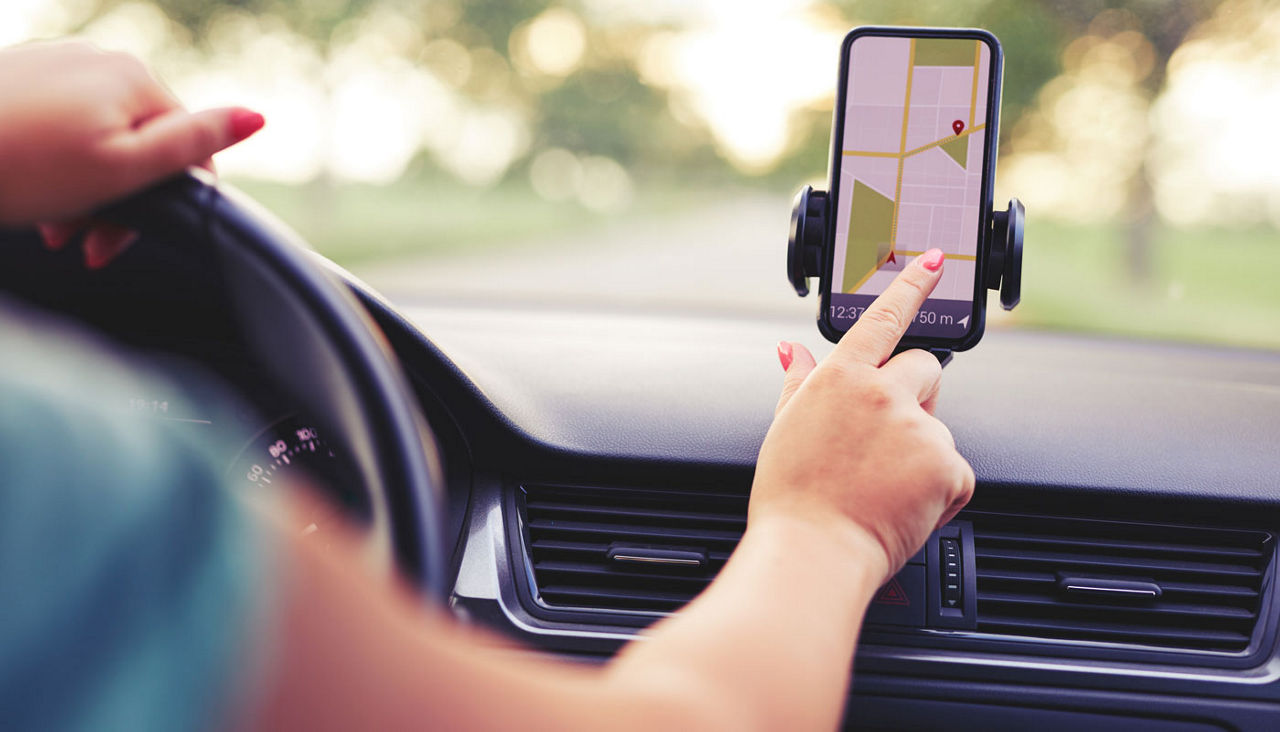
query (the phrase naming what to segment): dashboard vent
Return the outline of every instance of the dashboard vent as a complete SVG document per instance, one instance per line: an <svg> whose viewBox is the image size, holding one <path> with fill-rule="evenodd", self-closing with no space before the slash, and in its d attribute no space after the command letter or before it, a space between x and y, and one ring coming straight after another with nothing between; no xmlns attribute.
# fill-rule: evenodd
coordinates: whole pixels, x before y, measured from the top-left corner
<svg viewBox="0 0 1280 732"><path fill-rule="evenodd" d="M965 516L972 521L977 583L978 631L1040 638L1108 642L1201 651L1240 652L1248 647L1257 625L1274 549L1270 533L979 513Z"/></svg>
<svg viewBox="0 0 1280 732"><path fill-rule="evenodd" d="M544 486L525 486L518 495L536 595L542 604L554 608L605 609L660 613L677 610L704 589L723 565L745 531L747 496L723 493Z"/></svg>

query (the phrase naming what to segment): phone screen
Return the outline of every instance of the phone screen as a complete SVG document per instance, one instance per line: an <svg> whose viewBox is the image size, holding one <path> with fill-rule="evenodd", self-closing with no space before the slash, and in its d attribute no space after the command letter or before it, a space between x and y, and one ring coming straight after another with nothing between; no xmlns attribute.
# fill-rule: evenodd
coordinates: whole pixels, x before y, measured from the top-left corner
<svg viewBox="0 0 1280 732"><path fill-rule="evenodd" d="M908 330L907 336L941 343L962 342L981 325L985 289L978 280L984 239L981 234L990 216L991 180L988 168L996 116L988 113L994 84L991 46L981 38L856 35L846 48L842 130L838 129L831 184L837 201L829 296L824 314L832 328L846 331L910 260L937 246L947 256L941 281Z"/></svg>

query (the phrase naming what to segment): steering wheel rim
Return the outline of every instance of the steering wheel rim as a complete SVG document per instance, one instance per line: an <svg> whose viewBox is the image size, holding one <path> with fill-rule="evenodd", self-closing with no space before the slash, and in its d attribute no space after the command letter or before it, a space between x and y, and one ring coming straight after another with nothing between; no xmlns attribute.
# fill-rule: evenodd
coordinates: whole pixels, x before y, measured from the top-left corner
<svg viewBox="0 0 1280 732"><path fill-rule="evenodd" d="M371 504L375 530L389 533L389 547L427 595L443 602L447 595L439 487L442 483L435 441L421 414L403 373L372 321L347 287L319 264L297 234L255 204L221 188L201 171L190 171L105 208L94 216L143 233L199 241L211 248L225 280L234 291L231 302L242 315L236 319L259 352L252 355L267 373L277 361L290 359L315 372L308 383L324 387L322 405L308 405L330 414L316 415L339 433L333 436L346 447L362 479ZM280 329L243 314L262 311L263 302L287 310L292 326L283 337ZM256 298L257 309L243 301ZM280 373L269 374L280 382Z"/></svg>

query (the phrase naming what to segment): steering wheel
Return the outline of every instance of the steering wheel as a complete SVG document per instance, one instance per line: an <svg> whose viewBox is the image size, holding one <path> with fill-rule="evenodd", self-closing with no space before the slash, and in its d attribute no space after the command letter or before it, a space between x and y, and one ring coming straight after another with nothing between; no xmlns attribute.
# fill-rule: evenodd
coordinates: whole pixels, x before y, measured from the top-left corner
<svg viewBox="0 0 1280 732"><path fill-rule="evenodd" d="M427 594L441 600L447 596L439 488L442 484L435 442L400 369L368 315L350 292L286 226L233 191L221 189L199 170L166 181L100 212L95 217L140 232L139 241L101 273L87 273L72 254L43 252L34 231L0 231L0 289L54 311L78 314L93 325L93 314L109 307L130 312L137 329L183 329L182 314L194 307L226 324L219 337L237 341L255 378L306 406L309 416L324 426L327 442L343 450L365 492L370 511L370 538L376 552L395 559Z"/></svg>

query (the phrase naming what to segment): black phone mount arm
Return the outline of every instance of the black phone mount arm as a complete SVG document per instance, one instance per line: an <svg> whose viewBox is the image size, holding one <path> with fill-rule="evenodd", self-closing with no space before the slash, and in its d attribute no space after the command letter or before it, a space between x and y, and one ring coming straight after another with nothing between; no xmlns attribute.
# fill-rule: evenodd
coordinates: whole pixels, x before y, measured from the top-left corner
<svg viewBox="0 0 1280 732"><path fill-rule="evenodd" d="M789 281L799 296L804 297L810 292L809 277L822 277L825 264L823 260L825 237L833 210L827 193L806 185L796 194L791 217L787 257L787 272ZM999 291L1001 306L1010 311L1020 302L1023 241L1025 226L1025 209L1019 199L1010 199L1006 211L993 211L991 227L987 233L989 245L985 285L990 289ZM940 360L950 357L950 352L937 353Z"/></svg>
<svg viewBox="0 0 1280 732"><path fill-rule="evenodd" d="M821 277L823 248L829 207L827 192L815 190L812 186L805 186L796 195L791 216L787 258L787 271L788 279L800 297L809 295L809 277Z"/></svg>
<svg viewBox="0 0 1280 732"><path fill-rule="evenodd" d="M809 294L809 277L822 277L824 244L831 209L827 192L806 185L796 195L791 216L787 257L787 272L789 281L799 296L803 297ZM1023 240L1025 228L1025 208L1018 198L1010 199L1006 211L993 211L991 228L988 234L990 247L987 265L986 286L990 289L999 291L1001 304L1005 310L1012 310L1020 301Z"/></svg>
<svg viewBox="0 0 1280 732"><path fill-rule="evenodd" d="M987 266L987 288L999 291L1002 308L1010 311L1020 303L1023 241L1025 226L1025 208L1019 199L1015 198L1010 200L1006 211L993 211L990 249Z"/></svg>

